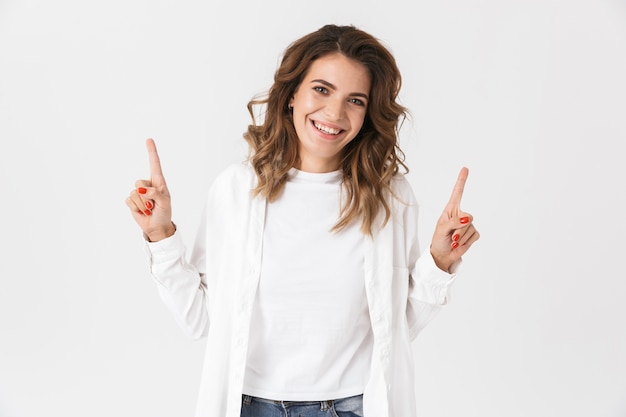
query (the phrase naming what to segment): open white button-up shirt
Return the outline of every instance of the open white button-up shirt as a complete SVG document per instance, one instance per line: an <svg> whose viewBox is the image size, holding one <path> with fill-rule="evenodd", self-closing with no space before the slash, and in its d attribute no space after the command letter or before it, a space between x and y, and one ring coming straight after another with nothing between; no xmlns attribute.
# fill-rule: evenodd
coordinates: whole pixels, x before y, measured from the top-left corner
<svg viewBox="0 0 626 417"><path fill-rule="evenodd" d="M196 417L236 417L240 415L243 379L245 372L251 314L259 279L266 200L251 195L256 179L253 169L245 164L236 164L225 170L214 182L210 190L204 216L190 260L186 259L185 248L178 234L158 242L147 242L151 272L158 285L160 294L186 333L195 338L208 338L196 413ZM410 185L403 175L396 175L392 187L397 198L390 197L392 216L384 228L380 228L383 212L375 225L373 237L365 238L364 279L374 338L374 347L369 380L364 393L364 417L415 417L416 411L411 341L449 299L449 289L456 276L437 269L429 253L420 257L417 232L418 208Z"/></svg>

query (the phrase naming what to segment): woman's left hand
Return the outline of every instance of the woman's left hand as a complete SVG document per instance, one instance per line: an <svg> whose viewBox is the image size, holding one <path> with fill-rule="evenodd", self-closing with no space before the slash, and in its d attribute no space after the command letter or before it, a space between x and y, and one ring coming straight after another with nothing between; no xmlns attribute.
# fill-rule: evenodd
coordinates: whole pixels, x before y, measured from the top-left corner
<svg viewBox="0 0 626 417"><path fill-rule="evenodd" d="M444 271L449 272L451 267L468 251L471 246L480 236L473 224L473 217L471 214L461 211L460 204L464 188L468 175L468 169L463 167L459 174L450 199L438 221L433 236L430 251L437 266Z"/></svg>

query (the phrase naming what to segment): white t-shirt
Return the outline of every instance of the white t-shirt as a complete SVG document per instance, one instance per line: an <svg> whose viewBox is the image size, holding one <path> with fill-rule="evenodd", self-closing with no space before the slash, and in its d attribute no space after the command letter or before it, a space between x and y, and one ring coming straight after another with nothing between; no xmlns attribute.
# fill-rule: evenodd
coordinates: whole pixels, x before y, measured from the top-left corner
<svg viewBox="0 0 626 417"><path fill-rule="evenodd" d="M363 393L371 362L373 339L364 284L364 236L360 230L360 222L356 221L340 232L330 231L338 220L342 191L342 176L340 171L328 173L309 173L292 169L283 193L276 201L268 204L263 239L263 253L260 281L252 315L246 371L243 390L245 394L268 399L300 401L336 399Z"/></svg>

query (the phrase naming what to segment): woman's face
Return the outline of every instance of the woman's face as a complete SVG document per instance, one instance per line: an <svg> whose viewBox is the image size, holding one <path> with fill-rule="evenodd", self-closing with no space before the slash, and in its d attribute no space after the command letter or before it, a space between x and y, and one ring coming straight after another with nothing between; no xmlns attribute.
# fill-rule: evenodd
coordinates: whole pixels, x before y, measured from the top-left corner
<svg viewBox="0 0 626 417"><path fill-rule="evenodd" d="M371 84L369 72L365 66L338 53L334 53L321 57L313 62L289 103L293 110L293 121L299 142L299 164L296 168L309 172L330 172L339 168L343 148L355 138L361 128L366 114Z"/></svg>

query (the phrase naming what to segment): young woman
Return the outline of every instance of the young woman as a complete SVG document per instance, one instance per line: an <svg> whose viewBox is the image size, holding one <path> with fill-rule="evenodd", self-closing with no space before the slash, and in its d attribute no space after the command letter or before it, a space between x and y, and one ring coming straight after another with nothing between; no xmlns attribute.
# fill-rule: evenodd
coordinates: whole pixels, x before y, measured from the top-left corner
<svg viewBox="0 0 626 417"><path fill-rule="evenodd" d="M147 140L151 179L138 181L126 201L147 242L152 272L162 296L182 327L194 338L208 337L196 417L276 416L411 417L416 415L411 342L446 301L461 257L479 237L470 215L459 208L468 169L462 168L450 200L437 224L429 250L420 256L417 233L417 206L411 187L400 171L406 169L398 142L398 127L408 111L396 101L402 80L393 56L377 39L355 27L328 25L295 41L287 48L267 96L247 104L253 121L244 135L251 149L247 162L228 167L212 184L194 249L189 259L172 219L170 197L153 140ZM255 119L259 107L265 112L262 122Z"/></svg>

